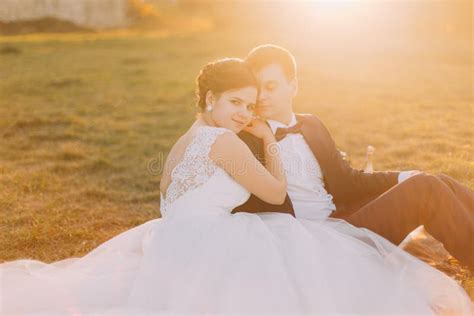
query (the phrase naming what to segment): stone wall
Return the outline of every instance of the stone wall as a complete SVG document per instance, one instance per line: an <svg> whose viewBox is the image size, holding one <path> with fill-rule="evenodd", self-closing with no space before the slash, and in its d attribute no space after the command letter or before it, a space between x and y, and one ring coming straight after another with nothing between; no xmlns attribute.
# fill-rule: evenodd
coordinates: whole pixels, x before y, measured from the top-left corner
<svg viewBox="0 0 474 316"><path fill-rule="evenodd" d="M5 22L33 20L48 17L52 17L72 22L78 25L95 28L101 28L118 27L127 25L127 0L0 0L0 21Z"/></svg>

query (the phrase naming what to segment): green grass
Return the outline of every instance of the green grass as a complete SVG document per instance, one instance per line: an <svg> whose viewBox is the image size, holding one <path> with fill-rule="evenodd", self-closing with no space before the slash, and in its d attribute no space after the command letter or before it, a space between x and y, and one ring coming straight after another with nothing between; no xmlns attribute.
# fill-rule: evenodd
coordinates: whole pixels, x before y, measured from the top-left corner
<svg viewBox="0 0 474 316"><path fill-rule="evenodd" d="M343 49L322 50L323 42L303 41L287 35L239 35L230 31L181 34L125 33L118 36L96 34L38 35L0 38L0 87L0 262L28 257L50 262L73 256L81 256L114 235L159 216L159 167L172 145L194 120L194 79L203 63L219 57L242 56L255 45L271 41L286 46L294 52L298 60L300 92L295 103L295 111L316 113L326 123L339 146L346 151L355 167L363 168L366 145L376 146L375 168L396 170L417 169L432 173L445 173L474 189L473 113L470 44L457 42L450 45L406 46L388 51L349 50Z"/></svg>

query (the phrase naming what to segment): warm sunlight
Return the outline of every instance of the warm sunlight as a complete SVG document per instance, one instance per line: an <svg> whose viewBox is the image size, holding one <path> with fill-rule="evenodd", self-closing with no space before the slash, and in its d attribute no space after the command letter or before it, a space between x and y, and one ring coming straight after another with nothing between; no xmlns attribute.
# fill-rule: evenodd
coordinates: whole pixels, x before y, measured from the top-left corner
<svg viewBox="0 0 474 316"><path fill-rule="evenodd" d="M0 0L0 315L272 315L474 315L474 134L472 0Z"/></svg>

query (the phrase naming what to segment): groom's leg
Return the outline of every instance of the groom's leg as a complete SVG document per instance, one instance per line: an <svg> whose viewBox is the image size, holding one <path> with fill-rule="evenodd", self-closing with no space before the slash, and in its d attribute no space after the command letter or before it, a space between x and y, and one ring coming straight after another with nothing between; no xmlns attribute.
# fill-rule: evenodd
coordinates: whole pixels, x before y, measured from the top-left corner
<svg viewBox="0 0 474 316"><path fill-rule="evenodd" d="M421 174L412 177L393 187L379 197L344 219L357 227L364 227L377 233L397 245L412 231L421 224L430 234L443 243L446 249L463 263L468 265L470 269L474 272L474 192L448 176L442 175L437 176L425 174Z"/></svg>

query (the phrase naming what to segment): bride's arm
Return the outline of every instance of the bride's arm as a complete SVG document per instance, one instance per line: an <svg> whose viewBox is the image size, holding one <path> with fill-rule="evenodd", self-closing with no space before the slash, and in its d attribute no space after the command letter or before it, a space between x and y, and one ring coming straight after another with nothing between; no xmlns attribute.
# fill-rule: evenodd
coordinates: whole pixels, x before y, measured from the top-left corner
<svg viewBox="0 0 474 316"><path fill-rule="evenodd" d="M283 196L283 200L285 199L287 188L286 176L283 168L280 156L280 148L273 134L269 134L269 135L262 138L264 151L264 161L266 169L277 179L284 184L285 195Z"/></svg>
<svg viewBox="0 0 474 316"><path fill-rule="evenodd" d="M226 133L219 136L213 145L209 155L210 159L227 171L233 178L250 192L264 201L273 204L283 204L285 200L287 188L287 184L286 179L279 155L279 148L274 136L270 133L261 135L264 145L266 168L257 160L248 147L235 133Z"/></svg>

